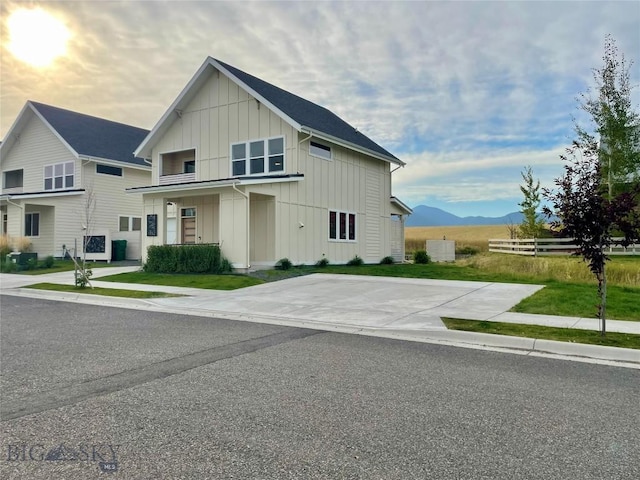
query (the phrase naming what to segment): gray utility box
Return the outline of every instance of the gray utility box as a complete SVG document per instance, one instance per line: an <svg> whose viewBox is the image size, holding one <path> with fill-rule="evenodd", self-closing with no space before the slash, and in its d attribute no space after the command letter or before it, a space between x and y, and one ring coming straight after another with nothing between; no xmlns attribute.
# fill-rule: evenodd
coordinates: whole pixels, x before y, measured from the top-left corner
<svg viewBox="0 0 640 480"><path fill-rule="evenodd" d="M17 265L26 266L31 258L32 259L37 260L37 253L25 252L12 252L7 255L7 260L11 261L12 263L16 263Z"/></svg>
<svg viewBox="0 0 640 480"><path fill-rule="evenodd" d="M451 240L426 240L426 250L432 262L451 262L455 261L455 241Z"/></svg>

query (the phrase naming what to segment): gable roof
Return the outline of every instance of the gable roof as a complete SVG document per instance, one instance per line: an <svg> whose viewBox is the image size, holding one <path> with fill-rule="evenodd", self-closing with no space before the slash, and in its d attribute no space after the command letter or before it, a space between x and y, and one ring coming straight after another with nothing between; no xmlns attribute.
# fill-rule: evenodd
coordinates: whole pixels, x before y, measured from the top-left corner
<svg viewBox="0 0 640 480"><path fill-rule="evenodd" d="M333 142L395 164L404 165L402 161L327 109L258 78L212 57L208 57L203 64L134 154L150 158L152 147L178 116L180 111L185 108L198 90L217 69L259 101L268 107L296 130Z"/></svg>
<svg viewBox="0 0 640 480"><path fill-rule="evenodd" d="M134 156L133 152L140 143L148 134L148 130L87 115L32 101L28 101L12 126L0 148L2 150L8 151L30 117L29 112L40 118L77 158L84 157L96 160L114 161L136 166L149 168L149 164L142 159Z"/></svg>

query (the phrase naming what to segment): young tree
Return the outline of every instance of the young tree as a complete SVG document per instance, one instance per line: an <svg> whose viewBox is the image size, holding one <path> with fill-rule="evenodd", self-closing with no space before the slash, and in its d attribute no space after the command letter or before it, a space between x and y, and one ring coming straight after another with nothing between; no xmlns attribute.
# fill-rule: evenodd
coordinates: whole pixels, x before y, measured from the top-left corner
<svg viewBox="0 0 640 480"><path fill-rule="evenodd" d="M528 165L521 174L525 184L519 187L524 197L523 201L518 204L522 209L521 211L524 216L522 223L519 228L520 236L526 238L539 238L544 230L545 221L539 216L538 211L541 202L540 185L539 180L534 182L532 168Z"/></svg>
<svg viewBox="0 0 640 480"><path fill-rule="evenodd" d="M549 217L555 213L560 220L552 222L552 226L559 229L565 236L573 237L581 255L597 279L599 300L598 314L601 324L601 336L606 334L606 260L605 248L615 243L626 245L640 240L640 183L638 179L638 154L640 146L630 132L637 128L638 114L631 109L628 69L623 61L617 61L617 50L611 37L607 36L605 44L604 67L593 72L598 86L598 98L583 100L580 107L590 114L596 130L592 135L576 123L577 138L561 158L565 163L565 174L556 180L557 192L545 189L544 195L552 204L554 211L545 206L544 213ZM614 234L623 236L621 242L613 242ZM600 135L599 143L595 135Z"/></svg>
<svg viewBox="0 0 640 480"><path fill-rule="evenodd" d="M619 55L615 41L610 35L606 35L603 60L604 64L602 68L592 70L597 90L595 97L589 90L580 96L578 107L590 115L594 133L600 141L598 153L601 164L601 172L606 185L609 198L618 193L630 190L640 179L640 115L633 108L631 100L630 68L633 62L626 62L623 53ZM592 138L591 134L576 123L578 139L587 144Z"/></svg>

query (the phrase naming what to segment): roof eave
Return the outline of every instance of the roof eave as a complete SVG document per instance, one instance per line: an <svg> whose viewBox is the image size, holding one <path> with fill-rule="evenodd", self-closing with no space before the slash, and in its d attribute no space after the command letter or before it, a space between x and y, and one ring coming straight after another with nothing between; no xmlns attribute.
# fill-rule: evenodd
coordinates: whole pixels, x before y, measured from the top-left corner
<svg viewBox="0 0 640 480"><path fill-rule="evenodd" d="M79 159L92 162L101 163L112 166L130 168L142 170L147 171L151 171L151 165L146 165L129 163L125 161L112 159L108 159L97 157L90 156L86 155L80 155Z"/></svg>

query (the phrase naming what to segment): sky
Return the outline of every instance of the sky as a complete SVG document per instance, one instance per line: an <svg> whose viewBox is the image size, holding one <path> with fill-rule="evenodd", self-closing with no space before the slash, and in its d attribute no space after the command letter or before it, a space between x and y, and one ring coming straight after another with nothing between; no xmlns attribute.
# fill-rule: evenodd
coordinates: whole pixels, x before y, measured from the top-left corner
<svg viewBox="0 0 640 480"><path fill-rule="evenodd" d="M560 156L573 138L574 119L588 127L588 119L578 108L576 97L594 87L593 69L602 66L605 36L610 33L627 60L640 62L640 1L565 2L351 1L244 2L182 1L41 1L17 2L9 0L1 3L0 108L0 139L4 137L28 99L144 128L151 129L209 55L328 108L408 164L393 173L393 193L409 206L426 205L441 208L459 216L499 216L520 210L522 173L528 165L543 187L551 188L564 169ZM18 9L42 9L63 24L67 32L66 51L47 66L33 66L13 54L15 43L6 21ZM41 26L29 37L33 43L44 39L46 46L54 45ZM633 63L630 70L632 85L640 84L640 63ZM637 110L640 98L636 88L631 99Z"/></svg>

